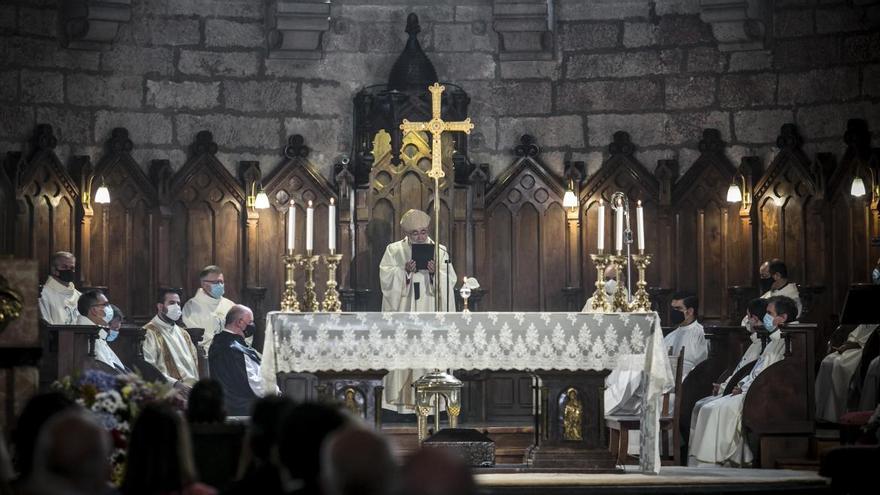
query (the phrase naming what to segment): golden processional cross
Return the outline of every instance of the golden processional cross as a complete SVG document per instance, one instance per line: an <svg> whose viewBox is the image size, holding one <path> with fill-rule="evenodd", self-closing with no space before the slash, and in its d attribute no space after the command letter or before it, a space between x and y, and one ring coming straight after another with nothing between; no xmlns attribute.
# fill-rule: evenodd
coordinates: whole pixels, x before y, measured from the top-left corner
<svg viewBox="0 0 880 495"><path fill-rule="evenodd" d="M427 122L410 122L405 118L399 128L403 131L429 131L432 135L432 166L427 175L434 179L433 201L434 211L434 245L435 274L434 278L435 311L440 311L440 259L439 255L440 209L439 193L440 181L445 175L442 168L441 153L441 136L444 131L460 131L468 134L475 127L468 116L464 121L452 122L444 122L441 117L441 105L442 97L445 87L436 82L428 88L432 95L432 119Z"/></svg>

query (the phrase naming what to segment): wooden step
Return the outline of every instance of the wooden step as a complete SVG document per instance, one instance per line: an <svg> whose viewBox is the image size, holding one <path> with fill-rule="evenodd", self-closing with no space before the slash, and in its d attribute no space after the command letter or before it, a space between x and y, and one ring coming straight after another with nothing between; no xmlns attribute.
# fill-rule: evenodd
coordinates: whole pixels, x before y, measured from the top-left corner
<svg viewBox="0 0 880 495"><path fill-rule="evenodd" d="M816 459L780 458L776 460L775 468L779 469L783 469L818 472L820 467L820 461Z"/></svg>
<svg viewBox="0 0 880 495"><path fill-rule="evenodd" d="M527 450L534 442L534 428L529 426L488 425L482 424L461 424L460 428L472 428L482 432L495 442L496 464L523 464ZM383 425L382 432L391 442L393 452L400 461L418 450L417 426L413 425Z"/></svg>

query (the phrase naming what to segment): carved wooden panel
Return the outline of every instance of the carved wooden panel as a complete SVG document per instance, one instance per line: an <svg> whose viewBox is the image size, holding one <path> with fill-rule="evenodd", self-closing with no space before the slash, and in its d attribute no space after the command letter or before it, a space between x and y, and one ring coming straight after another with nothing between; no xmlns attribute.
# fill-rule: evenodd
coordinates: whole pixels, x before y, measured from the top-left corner
<svg viewBox="0 0 880 495"><path fill-rule="evenodd" d="M226 285L226 297L238 302L244 285L242 256L245 195L241 186L215 157L217 147L210 132L202 131L197 134L192 156L172 179L168 189L173 202L170 206L171 218L169 237L170 244L165 254L173 259L170 280L158 280L160 286L183 287L186 297L191 297L199 286L198 273L205 265L215 264L223 268Z"/></svg>
<svg viewBox="0 0 880 495"><path fill-rule="evenodd" d="M15 228L13 234L13 252L18 257L37 259L40 263L40 280L48 276L48 261L52 253L63 249L78 254L77 244L79 197L77 186L57 157L54 151L57 141L49 124L39 124L35 131L33 141L35 151L29 160L22 160L19 154L11 154L7 169L11 174L16 193Z"/></svg>
<svg viewBox="0 0 880 495"><path fill-rule="evenodd" d="M0 232L3 236L0 236L0 253L9 254L13 254L13 239L11 234L14 228L15 210L15 189L8 177L5 165L0 167Z"/></svg>

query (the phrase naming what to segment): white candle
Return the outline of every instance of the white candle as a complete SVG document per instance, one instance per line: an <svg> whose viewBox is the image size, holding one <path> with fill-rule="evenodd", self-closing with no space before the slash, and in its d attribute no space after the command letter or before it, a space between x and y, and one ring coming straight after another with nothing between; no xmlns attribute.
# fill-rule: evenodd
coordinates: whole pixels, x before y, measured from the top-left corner
<svg viewBox="0 0 880 495"><path fill-rule="evenodd" d="M336 208L334 198L330 198L330 204L328 214L328 245L330 253L335 253L336 247Z"/></svg>
<svg viewBox="0 0 880 495"><path fill-rule="evenodd" d="M289 206L287 217L287 241L286 243L288 252L291 253L294 251L295 243L295 229L296 213L294 201L290 199Z"/></svg>
<svg viewBox="0 0 880 495"><path fill-rule="evenodd" d="M644 214L640 199L639 201L638 199L636 213L637 211L637 224L638 248L640 252L644 251L645 246L644 237Z"/></svg>
<svg viewBox="0 0 880 495"><path fill-rule="evenodd" d="M604 244L605 216L605 208L604 203L602 199L600 199L599 202L597 218L597 229L598 233L597 242L597 248L599 253L602 253L604 249Z"/></svg>
<svg viewBox="0 0 880 495"><path fill-rule="evenodd" d="M623 246L623 204L615 210L615 249L619 254L622 250Z"/></svg>
<svg viewBox="0 0 880 495"><path fill-rule="evenodd" d="M310 254L313 250L313 230L314 210L312 201L310 200L307 207L306 214L306 251Z"/></svg>

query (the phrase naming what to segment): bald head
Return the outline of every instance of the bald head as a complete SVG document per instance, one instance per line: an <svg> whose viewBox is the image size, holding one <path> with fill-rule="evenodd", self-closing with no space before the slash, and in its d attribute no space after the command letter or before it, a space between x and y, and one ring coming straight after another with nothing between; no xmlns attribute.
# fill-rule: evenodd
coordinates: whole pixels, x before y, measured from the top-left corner
<svg viewBox="0 0 880 495"><path fill-rule="evenodd" d="M249 324L253 323L254 318L252 310L246 306L235 304L227 313L225 323L225 328L230 331L237 334L244 335L244 330Z"/></svg>
<svg viewBox="0 0 880 495"><path fill-rule="evenodd" d="M403 469L402 484L402 492L411 495L472 495L476 493L476 485L470 470L460 459L441 449L433 448L422 449L408 460Z"/></svg>
<svg viewBox="0 0 880 495"><path fill-rule="evenodd" d="M90 413L80 410L61 412L46 423L38 437L34 458L34 480L39 483L49 483L65 487L71 492L90 493L98 493L106 491L110 472L109 457L111 449L110 437Z"/></svg>
<svg viewBox="0 0 880 495"><path fill-rule="evenodd" d="M608 265L605 270L604 273L604 277L606 280L617 279L617 270L616 265Z"/></svg>
<svg viewBox="0 0 880 495"><path fill-rule="evenodd" d="M321 480L325 495L385 495L391 493L396 472L396 466L389 447L385 440L369 430L352 427L335 432L325 442L321 451Z"/></svg>

